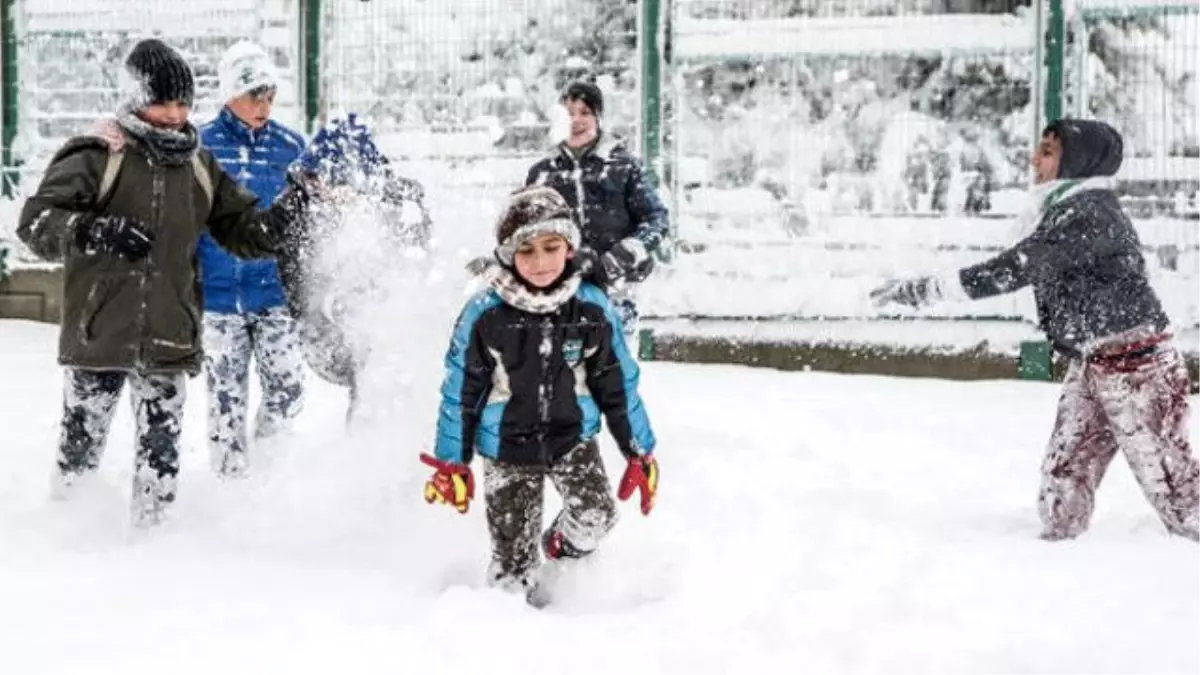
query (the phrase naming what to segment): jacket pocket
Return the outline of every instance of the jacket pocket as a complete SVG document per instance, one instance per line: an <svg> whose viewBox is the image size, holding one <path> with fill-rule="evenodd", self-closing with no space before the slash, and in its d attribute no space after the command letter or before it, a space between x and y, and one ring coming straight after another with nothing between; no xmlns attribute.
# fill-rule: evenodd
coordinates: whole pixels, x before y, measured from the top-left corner
<svg viewBox="0 0 1200 675"><path fill-rule="evenodd" d="M80 316L79 330L83 344L89 344L94 339L94 325L98 316L112 298L112 283L106 279L101 279L89 289L83 311Z"/></svg>

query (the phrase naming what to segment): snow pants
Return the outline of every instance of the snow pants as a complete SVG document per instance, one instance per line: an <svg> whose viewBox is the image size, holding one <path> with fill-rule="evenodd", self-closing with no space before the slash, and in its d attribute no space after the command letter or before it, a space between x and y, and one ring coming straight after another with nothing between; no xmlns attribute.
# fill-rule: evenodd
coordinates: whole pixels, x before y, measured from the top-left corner
<svg viewBox="0 0 1200 675"><path fill-rule="evenodd" d="M59 474L55 484L62 495L81 476L98 468L119 397L125 384L129 382L136 429L133 506L135 521L157 520L165 507L175 499L179 460L179 443L186 392L186 375L179 373L156 374L120 371L98 371L67 368L65 374L62 423L57 459Z"/></svg>
<svg viewBox="0 0 1200 675"><path fill-rule="evenodd" d="M618 520L618 512L597 443L593 440L578 445L549 467L538 465L517 465L483 458L487 522L491 541L491 561L488 573L489 583L502 587L531 588L539 561L545 479L549 478L565 504L550 526L558 531L569 545L584 553L593 551Z"/></svg>
<svg viewBox="0 0 1200 675"><path fill-rule="evenodd" d="M1186 429L1188 413L1188 374L1182 358L1166 336L1132 337L1122 335L1071 363L1062 388L1055 425L1042 467L1042 482L1038 502L1040 516L1044 526L1042 537L1051 540L1074 538L1086 530L1094 509L1096 491L1111 460L1118 451L1124 455L1141 490L1170 533L1197 540L1200 515L1200 467L1191 450Z"/></svg>
<svg viewBox="0 0 1200 675"><path fill-rule="evenodd" d="M256 414L254 435L256 439L268 438L283 430L302 409L305 371L294 323L285 308L279 307L256 313L231 314L206 312L204 316L204 357L208 394L208 416L207 425L210 457L214 470L222 475L237 476L247 469L247 411L249 403L249 372L251 358L255 361L263 397Z"/></svg>

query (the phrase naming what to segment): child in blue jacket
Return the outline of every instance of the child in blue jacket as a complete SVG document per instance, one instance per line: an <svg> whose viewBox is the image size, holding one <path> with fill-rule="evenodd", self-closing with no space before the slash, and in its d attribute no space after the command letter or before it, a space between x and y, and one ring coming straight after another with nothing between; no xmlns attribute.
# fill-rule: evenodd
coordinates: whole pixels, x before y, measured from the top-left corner
<svg viewBox="0 0 1200 675"><path fill-rule="evenodd" d="M470 463L477 452L483 460L487 517L492 548L489 583L523 591L537 605L538 542L546 559L579 558L592 552L617 521L617 511L596 440L603 416L627 464L617 496L623 500L640 490L642 513L650 514L658 482L654 435L638 389L639 368L629 352L614 305L598 287L583 281L572 260L581 240L567 203L554 189L534 186L515 192L497 225L496 265L488 274L489 287L470 300L457 320L446 361L434 456L422 455L422 461L436 469L426 486L425 499L450 504L465 513L475 490ZM541 536L544 481L548 478L562 496L564 506Z"/></svg>
<svg viewBox="0 0 1200 675"><path fill-rule="evenodd" d="M255 362L263 395L255 420L254 437L262 440L283 430L303 407L304 365L293 320L290 316L275 259L243 260L223 249L206 233L197 244L204 301L204 362L208 388L208 434L210 455L214 470L224 477L242 475L248 468L247 412L249 405L249 374L251 359ZM232 46L223 57L219 71L221 91L228 101L217 117L200 129L202 142L230 175L259 198L260 207L269 205L287 186L287 168L305 149L304 137L270 118L278 81L276 72L266 53L255 44L243 41Z"/></svg>

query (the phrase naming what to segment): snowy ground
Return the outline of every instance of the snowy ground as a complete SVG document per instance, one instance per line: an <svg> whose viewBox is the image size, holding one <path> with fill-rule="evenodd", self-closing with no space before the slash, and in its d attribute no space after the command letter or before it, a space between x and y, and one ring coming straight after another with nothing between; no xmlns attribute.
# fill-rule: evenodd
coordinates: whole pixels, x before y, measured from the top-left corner
<svg viewBox="0 0 1200 675"><path fill-rule="evenodd" d="M1200 548L1164 535L1119 459L1103 486L1093 530L1081 540L1056 545L1038 541L1034 500L1041 449L1052 422L1056 385L1018 382L959 383L653 363L644 365L644 391L660 437L664 479L657 511L648 519L624 503L623 520L600 554L571 573L558 605L540 612L480 584L487 550L480 502L466 518L423 504L419 488L425 472L415 459L433 420L432 389L418 405L350 437L342 430L340 393L315 385L296 437L272 449L257 476L242 483L220 484L206 471L200 379L190 386L181 494L172 522L139 537L123 528L131 457L131 418L122 404L102 471L105 489L78 504L49 504L47 482L56 435L60 373L53 360L55 327L0 320L0 672L8 673L419 672L778 672L797 668L817 672L1195 672L1200 669ZM434 368L404 386L428 387ZM614 472L618 458L610 443L604 450Z"/></svg>

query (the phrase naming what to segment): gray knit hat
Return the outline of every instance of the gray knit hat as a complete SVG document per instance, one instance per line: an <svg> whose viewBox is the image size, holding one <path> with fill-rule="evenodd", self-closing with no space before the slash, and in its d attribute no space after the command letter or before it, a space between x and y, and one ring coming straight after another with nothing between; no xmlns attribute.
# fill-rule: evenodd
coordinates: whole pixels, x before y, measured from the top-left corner
<svg viewBox="0 0 1200 675"><path fill-rule="evenodd" d="M580 247L581 234L572 217L570 207L559 193L552 188L541 186L531 186L519 190L510 195L508 203L497 221L495 231L497 246L495 251L497 259L506 266L512 266L515 252L523 244L541 235L552 234L562 236L574 250Z"/></svg>

